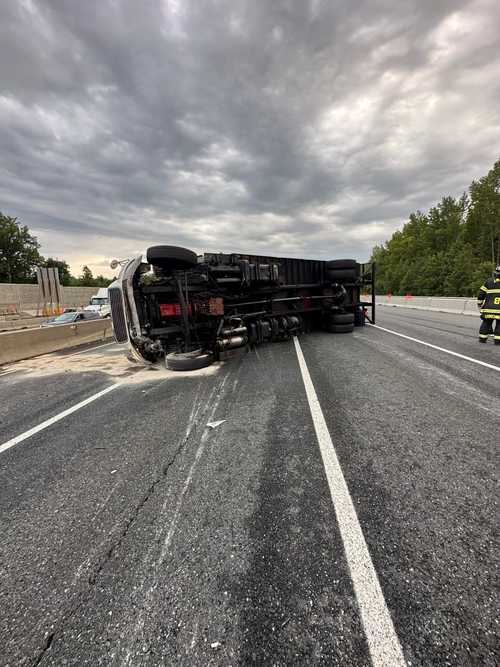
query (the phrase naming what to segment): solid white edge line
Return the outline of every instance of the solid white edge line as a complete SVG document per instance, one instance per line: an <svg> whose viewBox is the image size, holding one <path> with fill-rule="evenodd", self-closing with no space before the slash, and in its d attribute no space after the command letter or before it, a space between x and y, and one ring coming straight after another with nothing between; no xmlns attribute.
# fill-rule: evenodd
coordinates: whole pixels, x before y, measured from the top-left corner
<svg viewBox="0 0 500 667"><path fill-rule="evenodd" d="M392 334L403 338L451 355L494 370L500 371L500 366L496 366L492 364L466 356L448 349L440 347L413 337L382 327L378 325L368 324L372 327Z"/></svg>
<svg viewBox="0 0 500 667"><path fill-rule="evenodd" d="M119 387L119 383L109 386L86 399L78 403L58 414L48 419L34 427L0 445L0 453L27 439L82 408Z"/></svg>
<svg viewBox="0 0 500 667"><path fill-rule="evenodd" d="M404 667L406 664L400 643L396 633L368 549L334 446L297 337L293 339L312 418L322 458L347 561L372 662L375 667Z"/></svg>

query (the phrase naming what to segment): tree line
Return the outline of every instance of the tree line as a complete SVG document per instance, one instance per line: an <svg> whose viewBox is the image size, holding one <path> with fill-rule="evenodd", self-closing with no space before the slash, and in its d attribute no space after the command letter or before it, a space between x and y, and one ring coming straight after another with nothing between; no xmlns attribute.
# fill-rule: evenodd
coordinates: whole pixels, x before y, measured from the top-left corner
<svg viewBox="0 0 500 667"><path fill-rule="evenodd" d="M486 175L473 183L460 198L446 196L426 213L418 211L409 215L409 220L400 231L395 232L387 242L374 248L371 259L377 263L377 290L379 294L391 293L395 295L405 294L447 296L475 296L482 284L492 273L494 266L500 263L500 159Z"/></svg>
<svg viewBox="0 0 500 667"><path fill-rule="evenodd" d="M106 287L113 281L101 275L93 276L91 269L86 265L82 267L81 275L76 277L71 274L69 266L66 261L49 257L45 258L39 253L40 245L36 237L32 235L28 227L20 223L16 218L0 213L0 282L15 283L36 283L36 267L54 267L58 268L60 283L64 286L87 286Z"/></svg>

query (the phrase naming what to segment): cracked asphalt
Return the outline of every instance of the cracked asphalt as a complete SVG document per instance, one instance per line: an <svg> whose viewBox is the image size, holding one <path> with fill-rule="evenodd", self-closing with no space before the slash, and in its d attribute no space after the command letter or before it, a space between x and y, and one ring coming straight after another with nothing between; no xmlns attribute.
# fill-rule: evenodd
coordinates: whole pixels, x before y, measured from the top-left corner
<svg viewBox="0 0 500 667"><path fill-rule="evenodd" d="M294 347L292 341L259 347L240 359L187 375L145 370L129 364L116 345L46 356L0 369L0 445L118 381L117 389L0 454L0 666L24 665L368 665L372 663ZM407 665L498 665L498 447L500 443L500 376L499 372L366 326L347 336L316 332L299 340ZM500 367L500 348L477 345L478 320L472 317L379 307L378 325ZM206 424L225 420L213 429Z"/></svg>

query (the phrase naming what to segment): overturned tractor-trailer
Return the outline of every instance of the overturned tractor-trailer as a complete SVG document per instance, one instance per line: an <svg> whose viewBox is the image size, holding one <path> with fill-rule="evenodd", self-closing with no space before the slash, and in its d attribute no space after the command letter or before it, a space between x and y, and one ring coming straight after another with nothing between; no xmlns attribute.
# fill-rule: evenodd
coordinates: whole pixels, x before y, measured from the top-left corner
<svg viewBox="0 0 500 667"><path fill-rule="evenodd" d="M269 341L285 340L294 335L318 329L333 333L351 333L355 326L363 326L366 318L373 322L375 317L374 264L359 264L353 259L325 261L240 254L206 253L199 256L187 249L173 246L153 246L148 249L145 263L140 256L122 262L119 278L108 288L115 336L118 343L127 345L133 358L146 362L154 362L165 359L168 368L175 370L194 370L245 351L248 347ZM361 301L361 294L367 287L371 292L371 301Z"/></svg>

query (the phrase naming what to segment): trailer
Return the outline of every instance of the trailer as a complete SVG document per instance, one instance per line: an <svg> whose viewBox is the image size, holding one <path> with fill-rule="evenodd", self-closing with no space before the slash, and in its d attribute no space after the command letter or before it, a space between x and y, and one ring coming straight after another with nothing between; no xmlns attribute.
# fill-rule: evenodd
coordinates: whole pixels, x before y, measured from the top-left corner
<svg viewBox="0 0 500 667"><path fill-rule="evenodd" d="M330 261L263 256L239 253L206 253L199 255L185 248L161 245L148 248L145 262L141 255L119 262L122 266L118 279L108 287L115 340L126 347L132 359L152 364L164 359L168 368L175 370L194 370L241 354L254 345L287 339L318 328L334 334L349 334L358 326L363 326L366 319L375 323L375 267L373 263L362 264L352 259ZM361 294L371 291L371 299L363 302Z"/></svg>

